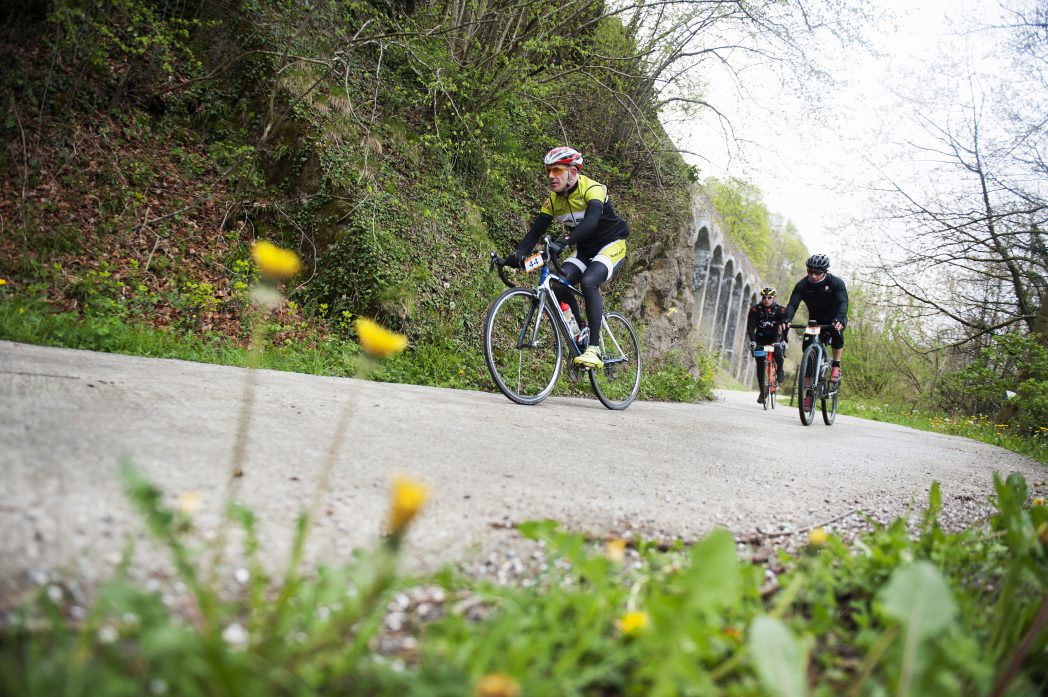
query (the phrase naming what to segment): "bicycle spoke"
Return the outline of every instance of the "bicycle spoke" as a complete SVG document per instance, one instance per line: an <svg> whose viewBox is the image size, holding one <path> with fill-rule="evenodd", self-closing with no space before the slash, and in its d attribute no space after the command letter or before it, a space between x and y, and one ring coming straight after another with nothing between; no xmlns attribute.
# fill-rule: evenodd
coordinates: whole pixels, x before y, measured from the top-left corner
<svg viewBox="0 0 1048 697"><path fill-rule="evenodd" d="M635 333L625 318L617 313L610 313L605 316L601 329L601 346L604 352L604 368L589 371L591 384L600 401L610 409L624 409L634 400L639 390L641 370L641 360L639 342Z"/></svg>
<svg viewBox="0 0 1048 697"><path fill-rule="evenodd" d="M560 370L561 344L551 311L548 305L539 314L538 307L539 300L534 291L523 289L510 289L497 299L490 309L485 327L484 346L488 368L501 391L512 400L524 404L534 404L542 400L552 391Z"/></svg>

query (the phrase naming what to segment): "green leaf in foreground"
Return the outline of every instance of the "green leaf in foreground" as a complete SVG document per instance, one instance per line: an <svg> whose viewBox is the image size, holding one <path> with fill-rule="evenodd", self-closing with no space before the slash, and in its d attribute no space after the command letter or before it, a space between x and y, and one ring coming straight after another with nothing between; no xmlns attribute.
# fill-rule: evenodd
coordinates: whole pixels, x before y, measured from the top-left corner
<svg viewBox="0 0 1048 697"><path fill-rule="evenodd" d="M779 619L763 614L754 620L750 628L749 646L755 668L762 684L769 694L785 697L803 697L807 694L806 677L807 656L805 649L784 623Z"/></svg>

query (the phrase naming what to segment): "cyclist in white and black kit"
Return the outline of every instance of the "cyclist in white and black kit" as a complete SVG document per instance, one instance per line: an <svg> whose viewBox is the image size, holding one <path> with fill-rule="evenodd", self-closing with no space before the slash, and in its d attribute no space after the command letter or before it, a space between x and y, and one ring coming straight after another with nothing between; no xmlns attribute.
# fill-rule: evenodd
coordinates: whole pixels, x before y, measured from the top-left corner
<svg viewBox="0 0 1048 697"><path fill-rule="evenodd" d="M844 345L843 333L847 323L848 295L845 283L838 277L828 273L830 261L827 255L815 254L807 259L807 275L796 284L786 307L786 317L783 328L786 332L802 300L807 307L809 320L814 320L820 324L829 324L833 326L822 329L821 336L827 339L832 349L832 356L830 380L836 382L841 378L840 361ZM808 346L813 337L805 336L804 349Z"/></svg>

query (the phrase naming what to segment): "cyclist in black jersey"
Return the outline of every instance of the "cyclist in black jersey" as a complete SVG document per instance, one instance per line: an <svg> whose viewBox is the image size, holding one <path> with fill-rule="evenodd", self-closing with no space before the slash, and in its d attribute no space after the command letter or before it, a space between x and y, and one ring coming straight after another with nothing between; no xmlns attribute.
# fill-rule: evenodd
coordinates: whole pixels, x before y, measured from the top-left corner
<svg viewBox="0 0 1048 697"><path fill-rule="evenodd" d="M752 352L760 345L775 345L776 380L781 384L784 379L784 353L782 341L782 326L785 321L786 309L776 303L777 290L767 286L761 290L761 301L751 306L748 313L746 330ZM767 357L755 356L759 390L758 403L764 404L765 362Z"/></svg>
<svg viewBox="0 0 1048 697"><path fill-rule="evenodd" d="M581 174L584 157L573 148L562 146L551 149L544 158L550 191L529 231L513 253L503 260L507 266L519 267L552 222L562 223L566 233L550 245L556 252L569 245L577 245L576 250L563 264L564 276L571 285L579 284L586 303L586 318L581 317L575 294L554 283L553 288L559 300L568 304L581 328L589 328L589 343L584 352L572 361L577 365L589 368L603 368L600 344L600 332L603 310L600 285L610 279L625 257L626 248L625 239L630 232L626 221L616 214L604 185Z"/></svg>
<svg viewBox="0 0 1048 697"><path fill-rule="evenodd" d="M802 299L808 310L809 320L814 320L821 324L832 324L830 328L823 329L822 334L829 342L832 349L831 381L839 381L841 376L840 361L844 345L843 333L847 323L848 296L845 284L840 278L828 273L830 261L827 255L815 254L807 259L807 275L795 285L786 309L786 317L782 328L787 331ZM805 337L805 349L811 341L811 337Z"/></svg>

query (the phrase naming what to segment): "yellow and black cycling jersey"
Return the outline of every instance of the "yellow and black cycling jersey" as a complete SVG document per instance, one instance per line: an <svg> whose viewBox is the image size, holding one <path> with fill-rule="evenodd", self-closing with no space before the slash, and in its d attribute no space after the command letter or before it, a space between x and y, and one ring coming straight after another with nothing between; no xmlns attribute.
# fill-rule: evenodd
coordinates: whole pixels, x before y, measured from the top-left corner
<svg viewBox="0 0 1048 697"><path fill-rule="evenodd" d="M580 257L591 257L611 242L629 237L629 229L626 221L616 214L604 185L583 175L579 175L575 185L565 193L551 192L544 201L541 210L528 234L517 249L519 256L527 254L552 222L558 222L565 226L565 241L577 244Z"/></svg>

